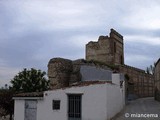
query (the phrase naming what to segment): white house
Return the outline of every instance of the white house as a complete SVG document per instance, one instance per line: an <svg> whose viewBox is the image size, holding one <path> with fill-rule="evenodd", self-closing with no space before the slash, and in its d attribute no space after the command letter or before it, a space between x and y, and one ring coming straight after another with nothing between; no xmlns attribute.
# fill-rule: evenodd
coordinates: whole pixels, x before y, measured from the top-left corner
<svg viewBox="0 0 160 120"><path fill-rule="evenodd" d="M108 120L114 116L123 109L123 108L125 104L125 90L124 81L120 81L122 80L122 78L120 74L112 74L112 81L106 81L102 80L96 81L82 81L73 85L69 87L47 91L39 93L30 93L20 94L16 95L13 99L15 100L14 116L14 120Z"/></svg>

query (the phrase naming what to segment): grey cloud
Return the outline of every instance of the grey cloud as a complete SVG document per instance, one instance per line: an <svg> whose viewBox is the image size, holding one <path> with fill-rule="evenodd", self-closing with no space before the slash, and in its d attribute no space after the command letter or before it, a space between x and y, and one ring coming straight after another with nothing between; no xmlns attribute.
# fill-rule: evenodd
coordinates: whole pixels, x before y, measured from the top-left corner
<svg viewBox="0 0 160 120"><path fill-rule="evenodd" d="M142 43L136 43L136 41L134 42L126 42L125 45L125 57L127 58L129 56L139 55L140 57L138 58L129 59L130 60L126 61L126 65L127 64L140 68L144 69L148 66L152 64L157 61L157 60L160 56L160 47L155 47L154 45L150 45ZM143 58L143 56L147 58L145 59L143 59L141 60L141 55Z"/></svg>
<svg viewBox="0 0 160 120"><path fill-rule="evenodd" d="M33 67L47 71L47 64L49 60L53 57L63 57L67 58L72 59L84 58L85 54L85 44L92 40L97 40L100 35L108 35L110 28L114 28L124 36L124 39L126 35L134 36L141 35L145 36L149 36L150 38L159 37L160 29L151 29L139 28L137 22L137 28L134 28L130 21L123 21L126 20L136 11L144 7L155 4L155 1L151 1L147 0L143 1L135 0L137 1L131 1L125 0L120 2L117 0L108 1L102 0L91 0L87 1L83 0L72 0L69 2L65 0L60 1L40 0L39 1L35 0L22 1L16 0L13 1L8 0L4 1L0 1L0 56L0 60L2 60L4 67L6 64L7 70L11 70L9 77L15 73L14 71L26 67ZM131 41L124 40L125 44L125 55L140 55L145 56L151 58L159 58L159 53L156 52L160 50L158 46L154 46L152 45L139 43ZM142 64L140 60L130 61L126 61L126 63L135 66L142 68L153 62L150 58L149 61L143 61ZM86 36L86 40L82 42L80 36ZM0 75L0 79L5 79L5 77ZM125 26L127 23L130 27ZM77 46L73 44L77 42ZM6 74L6 80L8 77ZM84 45L79 45L78 44L83 44Z"/></svg>
<svg viewBox="0 0 160 120"><path fill-rule="evenodd" d="M131 36L137 35L135 36L139 35L143 35L147 37L147 36L154 37L152 38L156 37L160 37L160 28L158 29L147 29L143 28L145 29L137 28L138 29L133 28L121 27L121 33L125 35L133 35Z"/></svg>
<svg viewBox="0 0 160 120"><path fill-rule="evenodd" d="M54 56L71 56L76 51L80 53L72 44L72 43L67 42L69 41L69 36L71 36L71 34L70 32L66 32L58 33L54 31L50 32L35 31L31 31L27 33L26 33L22 36L21 37L13 36L6 41L2 44L1 43L0 48L1 58L7 60L9 65L14 67L16 66L20 66L22 67L27 64L29 65L33 65L37 62L32 58L38 54L45 57Z"/></svg>
<svg viewBox="0 0 160 120"><path fill-rule="evenodd" d="M152 57L150 58L154 57L158 57L160 54L160 53L157 52L160 51L160 47L155 47L154 45L150 45L141 43L136 43L136 41L134 42L126 42L125 46L126 52L126 53L135 54L142 54L148 56Z"/></svg>

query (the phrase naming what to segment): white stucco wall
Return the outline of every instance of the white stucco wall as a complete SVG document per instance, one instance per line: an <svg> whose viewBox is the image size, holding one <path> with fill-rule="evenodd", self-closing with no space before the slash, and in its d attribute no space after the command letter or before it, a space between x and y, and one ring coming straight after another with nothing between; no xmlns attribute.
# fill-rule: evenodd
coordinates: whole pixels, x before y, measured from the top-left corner
<svg viewBox="0 0 160 120"><path fill-rule="evenodd" d="M38 100L37 109L37 120L66 120L67 116L67 96L63 90L56 90L54 91L48 91L44 93L45 96L43 100L39 101ZM60 103L60 110L53 110L52 107L52 101L54 100L58 100L62 101Z"/></svg>
<svg viewBox="0 0 160 120"><path fill-rule="evenodd" d="M107 118L109 119L116 115L117 113L121 111L122 108L123 110L124 103L123 99L124 100L122 93L122 89L119 89L121 88L117 85L108 85L107 88Z"/></svg>
<svg viewBox="0 0 160 120"><path fill-rule="evenodd" d="M79 91L83 92L82 99L82 120L106 120L106 118L107 116L105 111L107 110L106 105L106 88L107 84L100 84L98 85L94 85L86 86L81 88L75 89L76 88L72 88L68 90L67 91L67 92L74 91Z"/></svg>
<svg viewBox="0 0 160 120"><path fill-rule="evenodd" d="M68 120L67 115L67 102L68 104L67 98L67 94L82 94L82 120L106 120L107 115L106 110L106 84L103 84L99 85L93 85L82 87L73 87L68 89L62 90L49 91L45 92L46 95L43 101L38 101L37 110L37 120L45 120L43 119L52 120ZM52 100L61 100L61 103L60 110L57 111L53 110L52 109Z"/></svg>
<svg viewBox="0 0 160 120"><path fill-rule="evenodd" d="M116 74L112 74L112 83L116 84L114 85L107 85L107 107L108 105L107 109L108 107L107 112L107 118L109 119L113 117L115 115L120 111L122 110L125 105L125 83L124 78L122 74L114 73ZM123 83L121 87L120 86L120 81L123 81ZM111 91L113 92L110 92Z"/></svg>
<svg viewBox="0 0 160 120"><path fill-rule="evenodd" d="M24 109L25 101L23 99L21 100L16 99L14 103L14 120L24 120Z"/></svg>

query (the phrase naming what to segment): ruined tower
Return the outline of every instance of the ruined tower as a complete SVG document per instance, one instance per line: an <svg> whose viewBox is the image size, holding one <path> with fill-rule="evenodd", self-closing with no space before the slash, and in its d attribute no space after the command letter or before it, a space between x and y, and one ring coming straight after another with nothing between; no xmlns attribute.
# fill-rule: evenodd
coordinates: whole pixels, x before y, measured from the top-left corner
<svg viewBox="0 0 160 120"><path fill-rule="evenodd" d="M54 58L50 60L48 64L48 75L50 82L50 89L62 88L65 87L69 86L70 73L72 72L72 61L67 59L59 58Z"/></svg>
<svg viewBox="0 0 160 120"><path fill-rule="evenodd" d="M48 64L48 77L50 81L50 89L54 89L67 87L71 84L77 82L79 82L81 80L80 67L81 63L80 60L77 60L73 61L68 59L60 58L54 58L50 59L50 60Z"/></svg>
<svg viewBox="0 0 160 120"><path fill-rule="evenodd" d="M92 60L105 63L105 64L118 65L123 65L124 63L124 53L123 40L123 36L121 35L113 29L111 29L110 34L109 36L100 36L98 40L98 42L92 42L94 41L89 42L86 46L86 60L90 61L91 60Z"/></svg>

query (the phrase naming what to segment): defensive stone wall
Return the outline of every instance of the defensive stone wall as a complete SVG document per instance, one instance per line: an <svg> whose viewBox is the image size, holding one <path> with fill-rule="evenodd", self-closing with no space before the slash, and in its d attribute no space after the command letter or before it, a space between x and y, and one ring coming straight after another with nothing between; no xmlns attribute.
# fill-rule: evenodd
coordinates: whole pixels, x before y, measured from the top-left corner
<svg viewBox="0 0 160 120"><path fill-rule="evenodd" d="M60 88L69 86L69 83L70 75L72 71L72 61L67 59L58 58L54 58L50 60L48 66L48 75L50 82L50 89Z"/></svg>
<svg viewBox="0 0 160 120"><path fill-rule="evenodd" d="M86 46L86 60L81 59L73 61L67 59L59 58L54 58L49 61L48 66L48 75L50 82L50 89L61 88L68 86L71 84L82 80L81 77L82 77L80 71L81 65L87 65L92 66L99 67L103 69L110 69L107 67L111 68L113 72L118 72L123 73L123 74L128 76L128 85L129 83L128 90L128 94L133 94L137 96L138 97L147 97L154 96L154 76L149 74L146 74L145 71L134 67L129 66L124 64L124 53L123 36L113 29L111 29L109 36L100 36L97 42L93 42L93 41L89 42ZM160 80L160 64L157 63L157 66L155 74L157 80ZM160 86L159 82L156 87L157 87L158 91L160 90Z"/></svg>
<svg viewBox="0 0 160 120"><path fill-rule="evenodd" d="M155 84L156 82L155 86L160 92L160 59L159 59L156 64L155 66L155 70L154 74L155 78Z"/></svg>
<svg viewBox="0 0 160 120"><path fill-rule="evenodd" d="M123 73L124 75L128 75L129 78L128 83L129 83L128 90L128 94L133 94L137 96L138 97L150 97L154 95L154 79L153 75L147 74L146 75L145 71L137 68L126 65L120 65L112 66L112 67L105 64L93 61L88 61L81 59L73 61L67 59L59 58L54 58L50 60L48 64L48 75L50 82L50 89L53 89L66 87L70 85L71 84L78 82L82 80L81 69L82 66L91 66L101 71L102 69L120 73ZM93 80L95 79L94 77Z"/></svg>
<svg viewBox="0 0 160 120"><path fill-rule="evenodd" d="M54 89L67 87L74 83L79 82L79 81L91 78L91 76L96 77L91 80L91 81L100 78L99 80L103 78L103 77L107 79L110 76L106 74L109 73L107 74L111 73L110 72L106 72L106 69L108 71L112 71L111 69L106 66L102 64L97 63L92 61L87 61L83 59L81 59L73 61L67 59L61 58L54 58L50 60L48 64L48 75L50 82L50 89ZM94 71L98 70L96 71L102 72L101 74L95 73L97 74L91 75L94 74L90 72L93 70ZM87 71L88 75L83 73L87 70L90 68L90 71ZM84 76L86 78L82 78L82 73ZM107 73L104 75L104 71ZM91 67L87 67L88 66L89 66Z"/></svg>
<svg viewBox="0 0 160 120"><path fill-rule="evenodd" d="M155 80L155 99L159 101L160 101L160 59L156 62L154 74Z"/></svg>
<svg viewBox="0 0 160 120"><path fill-rule="evenodd" d="M126 65L123 65L119 66L119 72L124 73L124 74L129 76L129 80L128 81L130 85L130 87L128 87L129 91L128 89L129 94L132 93L130 94L134 93L134 95L136 95L138 97L150 97L154 96L154 76L150 74L145 73L145 71L137 68Z"/></svg>

